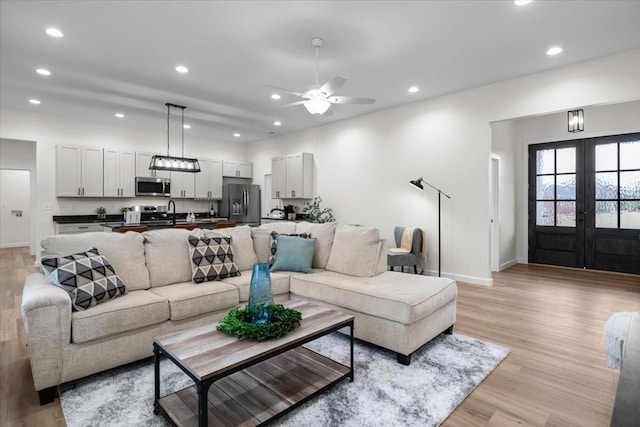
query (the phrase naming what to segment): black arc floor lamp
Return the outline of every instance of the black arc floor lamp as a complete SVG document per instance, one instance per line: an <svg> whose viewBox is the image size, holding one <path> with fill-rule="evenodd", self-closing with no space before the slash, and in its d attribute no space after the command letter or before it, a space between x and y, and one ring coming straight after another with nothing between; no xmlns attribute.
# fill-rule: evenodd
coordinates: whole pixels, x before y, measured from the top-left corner
<svg viewBox="0 0 640 427"><path fill-rule="evenodd" d="M421 190L425 190L424 189L423 183L430 187L438 192L438 277L441 277L441 194L450 199L451 197L439 189L427 182L421 177L415 180L409 180L410 184Z"/></svg>

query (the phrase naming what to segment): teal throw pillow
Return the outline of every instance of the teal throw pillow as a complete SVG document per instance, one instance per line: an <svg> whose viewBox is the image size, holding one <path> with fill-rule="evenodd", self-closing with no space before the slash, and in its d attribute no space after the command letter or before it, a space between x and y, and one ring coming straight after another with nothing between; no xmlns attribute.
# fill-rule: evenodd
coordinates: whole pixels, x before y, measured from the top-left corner
<svg viewBox="0 0 640 427"><path fill-rule="evenodd" d="M289 271L306 273L310 273L312 269L312 265L316 242L317 238L306 238L282 235L277 235L277 251L273 265L271 267L271 271Z"/></svg>

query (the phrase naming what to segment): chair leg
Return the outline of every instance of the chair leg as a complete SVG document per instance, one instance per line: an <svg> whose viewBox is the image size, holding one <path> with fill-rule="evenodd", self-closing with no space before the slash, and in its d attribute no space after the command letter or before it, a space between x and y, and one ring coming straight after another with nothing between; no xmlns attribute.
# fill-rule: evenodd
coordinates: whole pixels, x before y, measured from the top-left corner
<svg viewBox="0 0 640 427"><path fill-rule="evenodd" d="M418 274L417 267L417 265L414 265L414 274Z"/></svg>
<svg viewBox="0 0 640 427"><path fill-rule="evenodd" d="M41 406L53 402L57 394L57 388L56 386L52 386L38 391L39 398L40 404Z"/></svg>

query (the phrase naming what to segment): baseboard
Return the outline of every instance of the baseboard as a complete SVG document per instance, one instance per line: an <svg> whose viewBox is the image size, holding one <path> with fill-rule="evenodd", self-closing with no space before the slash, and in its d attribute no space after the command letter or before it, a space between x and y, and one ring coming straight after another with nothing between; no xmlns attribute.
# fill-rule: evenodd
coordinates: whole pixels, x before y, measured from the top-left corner
<svg viewBox="0 0 640 427"><path fill-rule="evenodd" d="M29 247L31 243L27 242L23 242L21 243L8 243L0 244L0 248L8 248L25 247Z"/></svg>
<svg viewBox="0 0 640 427"><path fill-rule="evenodd" d="M457 281L466 283L484 286L493 286L493 279L491 278L488 279L470 276L461 275L444 272L442 272L442 277L450 278ZM422 274L432 276L437 276L437 271L426 270Z"/></svg>
<svg viewBox="0 0 640 427"><path fill-rule="evenodd" d="M502 271L515 265L519 262L518 261L517 259L513 259L511 260L506 262L499 265L499 271Z"/></svg>

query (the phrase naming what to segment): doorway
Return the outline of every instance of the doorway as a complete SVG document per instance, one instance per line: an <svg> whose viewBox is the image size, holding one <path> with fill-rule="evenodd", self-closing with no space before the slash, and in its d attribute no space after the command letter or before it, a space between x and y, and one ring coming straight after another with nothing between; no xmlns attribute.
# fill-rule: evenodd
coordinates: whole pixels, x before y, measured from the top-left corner
<svg viewBox="0 0 640 427"><path fill-rule="evenodd" d="M640 133L533 145L529 146L529 249L529 262L554 265L640 274Z"/></svg>
<svg viewBox="0 0 640 427"><path fill-rule="evenodd" d="M500 220L499 215L499 190L500 176L499 178L500 160L498 155L492 155L491 162L491 271L500 271L500 260L499 237L499 224Z"/></svg>
<svg viewBox="0 0 640 427"><path fill-rule="evenodd" d="M29 246L31 232L30 195L31 184L30 171L26 170L18 170L0 169L0 248L17 247Z"/></svg>

